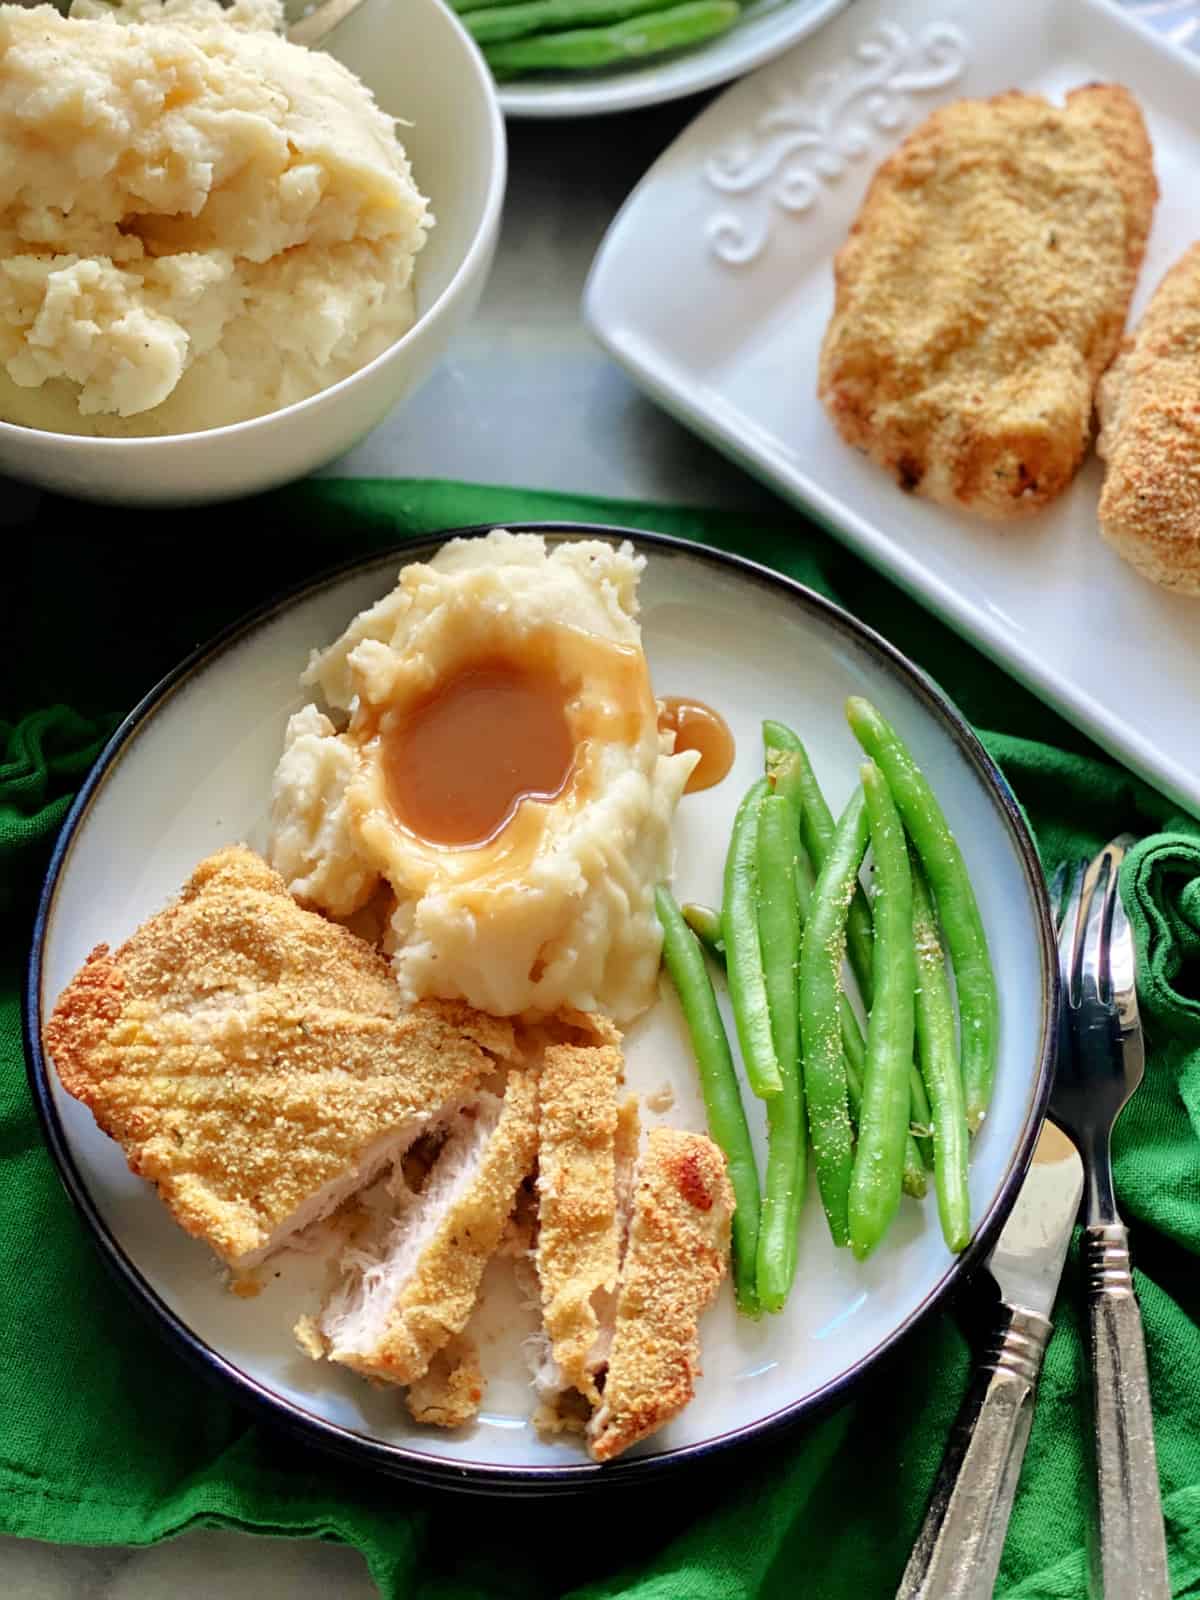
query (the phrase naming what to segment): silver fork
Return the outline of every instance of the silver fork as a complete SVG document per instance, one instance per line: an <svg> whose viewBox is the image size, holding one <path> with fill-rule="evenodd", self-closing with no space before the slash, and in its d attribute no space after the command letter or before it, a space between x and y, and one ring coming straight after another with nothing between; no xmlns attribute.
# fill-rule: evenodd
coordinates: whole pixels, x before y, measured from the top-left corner
<svg viewBox="0 0 1200 1600"><path fill-rule="evenodd" d="M1099 1508L1098 1575L1104 1600L1169 1600L1170 1593L1142 1319L1133 1288L1128 1233L1116 1208L1110 1153L1111 1128L1144 1076L1144 1050L1136 997L1134 944L1117 886L1120 865L1132 839L1125 835L1106 846L1090 864L1080 863L1069 881L1065 867L1056 877L1052 897L1060 908L1059 953L1063 998L1060 1049L1049 1114L1078 1147L1085 1169L1083 1253L1088 1297Z"/></svg>

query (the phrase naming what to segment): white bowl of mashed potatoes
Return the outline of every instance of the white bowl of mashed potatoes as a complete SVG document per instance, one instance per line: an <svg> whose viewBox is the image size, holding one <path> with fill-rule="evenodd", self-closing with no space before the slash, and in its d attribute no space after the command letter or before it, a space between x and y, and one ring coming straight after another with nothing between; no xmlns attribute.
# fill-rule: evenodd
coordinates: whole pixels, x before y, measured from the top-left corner
<svg viewBox="0 0 1200 1600"><path fill-rule="evenodd" d="M477 304L495 249L505 180L505 137L490 74L465 31L440 0L365 0L316 51L288 43L278 34L279 0L126 0L116 13L94 0L78 0L72 17L0 3L0 234L0 471L45 488L98 501L164 506L222 500L304 476L348 449L425 379Z"/></svg>

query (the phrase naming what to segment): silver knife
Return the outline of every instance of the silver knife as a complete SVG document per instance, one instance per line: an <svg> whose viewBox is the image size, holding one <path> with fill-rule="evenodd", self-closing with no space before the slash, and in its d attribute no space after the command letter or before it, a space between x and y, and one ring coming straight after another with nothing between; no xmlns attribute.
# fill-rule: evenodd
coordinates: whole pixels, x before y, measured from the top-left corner
<svg viewBox="0 0 1200 1600"><path fill-rule="evenodd" d="M1050 1319L1082 1193L1084 1169L1073 1145L1049 1123L1045 1125L1017 1200L986 1266L1000 1294L996 1318L968 1393L951 1432L923 1524L897 1592L897 1600L989 1600L994 1591L1004 1541L1032 1421L1038 1379L1052 1328Z"/></svg>

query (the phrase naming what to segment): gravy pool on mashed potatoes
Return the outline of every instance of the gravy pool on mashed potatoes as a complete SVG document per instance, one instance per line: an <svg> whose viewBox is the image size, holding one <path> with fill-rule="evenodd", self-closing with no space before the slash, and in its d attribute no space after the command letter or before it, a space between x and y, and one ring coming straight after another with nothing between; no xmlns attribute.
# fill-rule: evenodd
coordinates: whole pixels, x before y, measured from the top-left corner
<svg viewBox="0 0 1200 1600"><path fill-rule="evenodd" d="M243 421L306 398L359 369L393 343L414 322L413 266L432 221L393 126L362 83L334 58L280 38L281 0L238 0L226 11L214 0L128 0L118 8L77 0L68 19L50 7L0 6L0 419L61 432L122 436L179 433Z"/></svg>
<svg viewBox="0 0 1200 1600"><path fill-rule="evenodd" d="M404 999L458 998L491 1013L549 1012L564 1004L630 1021L654 998L660 946L652 889L669 872L671 820L697 756L673 753L674 734L661 732L635 613L643 557L599 541L565 542L548 550L541 536L497 530L482 538L450 541L430 562L405 566L396 589L356 618L332 647L314 655L303 678L345 724L342 731L314 704L291 717L273 788L271 859L297 898L340 918L354 915L387 883L395 899L386 940Z"/></svg>

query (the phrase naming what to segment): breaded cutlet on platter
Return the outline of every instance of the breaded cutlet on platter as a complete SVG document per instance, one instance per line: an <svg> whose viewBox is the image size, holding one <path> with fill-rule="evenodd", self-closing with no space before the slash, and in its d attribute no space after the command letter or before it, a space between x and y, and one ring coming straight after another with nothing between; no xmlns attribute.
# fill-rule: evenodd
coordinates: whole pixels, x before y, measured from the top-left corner
<svg viewBox="0 0 1200 1600"><path fill-rule="evenodd" d="M1101 429L1096 449L1108 465L1099 506L1100 531L1121 555L1152 582L1181 594L1200 595L1200 245L1195 243L1166 274L1136 329L1101 382L1097 396Z"/></svg>
<svg viewBox="0 0 1200 1600"><path fill-rule="evenodd" d="M1136 99L1118 84L1091 84L1072 91L1061 108L1038 96L1011 91L991 99L955 101L930 115L878 169L835 266L835 305L820 354L819 395L842 438L887 471L903 489L983 517L1005 520L1029 516L1052 502L1071 483L1090 445L1095 386L1119 347L1157 196L1150 141Z"/></svg>

